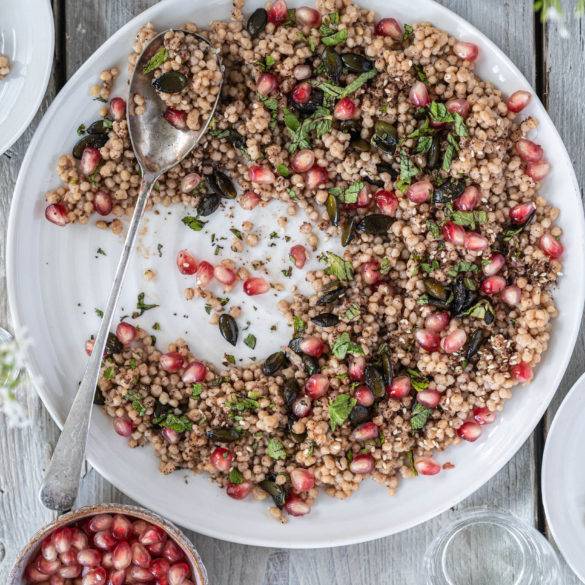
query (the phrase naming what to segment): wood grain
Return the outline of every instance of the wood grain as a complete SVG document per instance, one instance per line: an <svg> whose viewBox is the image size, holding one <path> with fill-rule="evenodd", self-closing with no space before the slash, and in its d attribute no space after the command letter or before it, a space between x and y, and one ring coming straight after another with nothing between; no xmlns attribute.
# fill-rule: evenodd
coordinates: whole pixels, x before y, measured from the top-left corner
<svg viewBox="0 0 585 585"><path fill-rule="evenodd" d="M235 581L244 585L360 585L422 583L420 573L422 554L434 535L449 519L451 512L399 535L355 546L321 550L291 551L242 546L223 542L192 533L189 534L201 552L213 585L227 585ZM21 431L6 430L0 422L0 560L3 546L6 551L4 562L0 561L0 582L4 582L12 558L31 533L50 518L51 514L43 509L37 499L37 492L44 467L57 436L57 431L32 390L26 398L33 420L31 428ZM97 47L131 18L153 4L155 0L110 0L106 2L70 0L54 0L59 38L57 42L58 59L52 81L41 111L28 131L15 145L13 158L0 157L0 232L5 234L7 214L17 173L27 145L42 113L64 80L69 78ZM466 18L500 46L520 68L529 80L535 81L539 60L536 56L534 21L530 3L505 0L482 2L475 0L442 0L441 3ZM551 36L546 44L547 82L552 114L568 144L579 173L583 173L583 162L576 157L585 125L577 97L582 86L584 65L577 49L569 52ZM538 524L538 494L536 463L539 459L539 442L532 436L503 470L458 508L477 506L498 506L509 510L528 523ZM78 503L82 505L97 502L131 501L90 469L84 477ZM582 338L563 384L564 391L583 369L585 350ZM0 292L0 321L6 318L6 296ZM0 262L4 257L4 237L0 243ZM583 37L578 29L579 49L583 49ZM567 75L567 67L572 68L572 75Z"/></svg>

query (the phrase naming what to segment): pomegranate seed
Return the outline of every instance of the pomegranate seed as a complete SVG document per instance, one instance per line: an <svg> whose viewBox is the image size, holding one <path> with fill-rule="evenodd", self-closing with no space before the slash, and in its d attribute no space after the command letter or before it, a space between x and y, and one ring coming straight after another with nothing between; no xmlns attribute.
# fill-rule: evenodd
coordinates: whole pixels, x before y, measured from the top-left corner
<svg viewBox="0 0 585 585"><path fill-rule="evenodd" d="M225 266L220 264L214 268L214 275L217 280L224 285L229 286L233 284L236 280L236 274L234 270Z"/></svg>
<svg viewBox="0 0 585 585"><path fill-rule="evenodd" d="M351 472L355 474L363 475L371 473L373 471L375 463L373 457L369 454L360 454L353 457L349 467Z"/></svg>
<svg viewBox="0 0 585 585"><path fill-rule="evenodd" d="M61 567L61 563L59 559L47 560L41 556L38 556L35 564L37 570L46 575L51 575L57 572L60 567Z"/></svg>
<svg viewBox="0 0 585 585"><path fill-rule="evenodd" d="M379 433L378 428L376 424L372 422L366 422L359 426L353 431L352 436L354 440L359 441L365 441L374 439L378 437Z"/></svg>
<svg viewBox="0 0 585 585"><path fill-rule="evenodd" d="M348 373L351 380L356 381L360 381L364 378L365 370L365 358L362 356L351 356L348 368Z"/></svg>
<svg viewBox="0 0 585 585"><path fill-rule="evenodd" d="M357 207L362 208L369 207L371 200L371 194L368 186L367 185L358 193L358 197L356 203Z"/></svg>
<svg viewBox="0 0 585 585"><path fill-rule="evenodd" d="M49 536L42 541L41 546L41 553L44 559L48 561L53 561L57 559L58 553L51 537Z"/></svg>
<svg viewBox="0 0 585 585"><path fill-rule="evenodd" d="M71 536L72 547L77 550L82 550L86 548L88 544L88 540L87 536L83 531L78 528L73 528L72 531L72 538Z"/></svg>
<svg viewBox="0 0 585 585"><path fill-rule="evenodd" d="M86 567L97 567L101 563L102 557L102 553L96 549L89 548L81 550L77 554L77 561L81 566Z"/></svg>
<svg viewBox="0 0 585 585"><path fill-rule="evenodd" d="M417 182L411 185L408 189L406 193L407 198L411 201L416 204L420 204L424 203L428 201L433 191L433 185L429 180L425 179Z"/></svg>
<svg viewBox="0 0 585 585"><path fill-rule="evenodd" d="M496 253L489 258L488 263L484 264L482 268L483 272L486 276L492 276L496 274L504 267L505 263L505 258L502 254Z"/></svg>
<svg viewBox="0 0 585 585"><path fill-rule="evenodd" d="M314 488L315 484L315 479L313 474L310 470L302 468L297 468L290 471L290 476L292 487L294 492L298 494L299 493L307 492Z"/></svg>
<svg viewBox="0 0 585 585"><path fill-rule="evenodd" d="M399 376L394 378L389 386L386 387L387 395L391 398L399 400L409 395L411 391L411 381L409 376Z"/></svg>
<svg viewBox="0 0 585 585"><path fill-rule="evenodd" d="M298 64L293 70L293 75L296 80L301 81L305 80L310 78L312 74L312 71L310 66L306 64ZM298 9L297 11L297 20L298 18Z"/></svg>
<svg viewBox="0 0 585 585"><path fill-rule="evenodd" d="M141 534L139 538L139 542L145 546L157 544L165 542L167 537L166 533L160 528L156 526L150 526Z"/></svg>
<svg viewBox="0 0 585 585"><path fill-rule="evenodd" d="M263 96L267 96L274 92L278 89L278 81L275 75L268 73L264 73L257 79L257 92Z"/></svg>
<svg viewBox="0 0 585 585"><path fill-rule="evenodd" d="M292 405L291 409L296 418L303 418L309 415L311 411L312 405L310 398L306 396L301 396L294 401Z"/></svg>
<svg viewBox="0 0 585 585"><path fill-rule="evenodd" d="M251 182L262 184L267 184L274 183L275 179L275 175L268 167L254 164L249 167L248 172L248 177Z"/></svg>
<svg viewBox="0 0 585 585"><path fill-rule="evenodd" d="M85 351L88 356L90 356L93 350L95 344L95 340L94 339L90 339L85 342Z"/></svg>
<svg viewBox="0 0 585 585"><path fill-rule="evenodd" d="M417 457L414 462L414 466L417 471L420 475L430 476L438 474L441 470L441 466L431 457Z"/></svg>
<svg viewBox="0 0 585 585"><path fill-rule="evenodd" d="M116 545L116 541L112 534L108 529L104 531L100 531L96 533L93 540L96 547L102 550L112 550Z"/></svg>
<svg viewBox="0 0 585 585"><path fill-rule="evenodd" d="M293 494L290 494L285 502L284 507L288 514L292 516L297 517L303 516L309 513L311 509L309 504L299 497Z"/></svg>
<svg viewBox="0 0 585 585"><path fill-rule="evenodd" d="M153 561L149 569L152 575L156 577L166 577L167 574L170 567L170 563L167 559L163 558L158 558Z"/></svg>
<svg viewBox="0 0 585 585"><path fill-rule="evenodd" d="M81 565L77 564L70 564L72 565L63 566L59 569L58 574L65 579L75 579L79 577L82 573L82 569Z"/></svg>
<svg viewBox="0 0 585 585"><path fill-rule="evenodd" d="M468 116L470 109L470 103L465 99L454 99L447 102L446 105L447 110L451 113L455 113L461 115L464 119Z"/></svg>
<svg viewBox="0 0 585 585"><path fill-rule="evenodd" d="M185 372L183 373L182 380L187 384L191 384L201 382L206 379L207 371L207 367L202 362L194 361L187 365Z"/></svg>
<svg viewBox="0 0 585 585"><path fill-rule="evenodd" d="M327 394L329 387L329 380L326 375L320 374L315 374L308 378L304 388L306 394L313 400L315 400Z"/></svg>
<svg viewBox="0 0 585 585"><path fill-rule="evenodd" d="M394 216L398 208L399 204L398 198L396 196L393 192L381 189L376 192L374 196L375 202L379 210L385 215Z"/></svg>
<svg viewBox="0 0 585 585"><path fill-rule="evenodd" d="M132 342L136 338L137 332L136 328L130 324L126 322L122 321L118 325L116 329L116 337L122 344L126 345Z"/></svg>
<svg viewBox="0 0 585 585"><path fill-rule="evenodd" d="M82 585L101 585L106 583L107 575L106 570L100 566L96 568L92 569L84 576L82 581Z"/></svg>
<svg viewBox="0 0 585 585"><path fill-rule="evenodd" d="M464 245L465 239L465 231L463 227L459 225L452 221L447 221L443 226L442 231L443 239L447 242L451 243L456 246L460 246Z"/></svg>
<svg viewBox="0 0 585 585"><path fill-rule="evenodd" d="M354 395L358 403L362 406L369 407L374 403L375 399L373 393L367 385L363 385L356 388Z"/></svg>
<svg viewBox="0 0 585 585"><path fill-rule="evenodd" d="M455 329L441 340L441 349L446 353L450 354L455 353L462 349L465 344L467 337L466 332L462 329Z"/></svg>
<svg viewBox="0 0 585 585"><path fill-rule="evenodd" d="M294 264L296 268L302 269L306 263L307 257L306 248L302 245L296 245L290 248L290 257Z"/></svg>
<svg viewBox="0 0 585 585"><path fill-rule="evenodd" d="M531 381L533 377L533 370L530 364L526 362L521 362L511 367L511 374L514 380L521 383L526 383Z"/></svg>
<svg viewBox="0 0 585 585"><path fill-rule="evenodd" d="M420 329L415 332L415 338L418 343L421 347L427 351L432 352L438 350L440 343L440 338L438 334L434 332L424 329Z"/></svg>
<svg viewBox="0 0 585 585"><path fill-rule="evenodd" d="M302 6L296 9L295 16L297 24L308 27L313 28L318 28L321 24L321 15L319 11L313 8L305 6Z"/></svg>
<svg viewBox="0 0 585 585"><path fill-rule="evenodd" d="M45 210L45 218L56 225L61 226L65 226L68 222L68 213L67 209L64 204L59 203L55 203L47 206Z"/></svg>
<svg viewBox="0 0 585 585"><path fill-rule="evenodd" d="M338 101L335 106L333 114L334 118L341 120L351 120L357 117L359 113L357 106L353 100L349 97L345 97Z"/></svg>
<svg viewBox="0 0 585 585"><path fill-rule="evenodd" d="M360 266L360 270L362 277L364 281L367 285L374 285L380 282L381 278L380 269L380 265L378 261L374 261L365 263Z"/></svg>
<svg viewBox="0 0 585 585"><path fill-rule="evenodd" d="M538 242L538 246L542 251L546 255L551 259L557 259L561 257L564 252L564 248L560 241L553 236L547 232L541 236Z"/></svg>
<svg viewBox="0 0 585 585"><path fill-rule="evenodd" d="M300 106L302 106L308 103L311 97L312 91L311 85L307 82L303 82L296 85L293 89L291 93L291 98L294 103Z"/></svg>
<svg viewBox="0 0 585 585"><path fill-rule="evenodd" d="M506 286L506 280L501 276L495 275L486 277L481 283L480 287L482 292L488 295L492 295L500 293Z"/></svg>
<svg viewBox="0 0 585 585"><path fill-rule="evenodd" d="M135 535L140 536L149 525L149 524L142 520L138 520L133 523L133 531Z"/></svg>
<svg viewBox="0 0 585 585"><path fill-rule="evenodd" d="M549 174L550 170L550 164L545 160L534 163L527 163L524 170L526 175L527 175L537 182L541 181Z"/></svg>
<svg viewBox="0 0 585 585"><path fill-rule="evenodd" d="M309 149L303 149L296 152L291 159L291 168L297 173L304 173L311 169L315 162L315 155L313 151Z"/></svg>
<svg viewBox="0 0 585 585"><path fill-rule="evenodd" d="M524 225L532 216L536 210L536 206L532 201L531 202L519 204L510 209L509 216L513 223L520 225Z"/></svg>
<svg viewBox="0 0 585 585"><path fill-rule="evenodd" d="M126 437L132 436L133 428L133 423L129 418L125 417L117 417L113 419L113 424L115 432L121 436Z"/></svg>
<svg viewBox="0 0 585 585"><path fill-rule="evenodd" d="M253 484L249 482L245 482L238 484L227 483L226 491L227 495L234 499L239 500L245 499L249 494L252 490Z"/></svg>
<svg viewBox="0 0 585 585"><path fill-rule="evenodd" d="M196 173L190 173L186 175L181 179L181 191L185 193L190 193L194 191L200 183L202 179L200 175Z"/></svg>
<svg viewBox="0 0 585 585"><path fill-rule="evenodd" d="M138 566L131 567L128 575L132 583L136 582L141 583L151 583L154 579L154 577L150 571L146 568Z"/></svg>
<svg viewBox="0 0 585 585"><path fill-rule="evenodd" d="M58 529L53 533L53 543L57 552L57 553L61 554L69 551L72 545L73 534L73 530L67 526L62 528Z"/></svg>
<svg viewBox="0 0 585 585"><path fill-rule="evenodd" d="M459 41L454 44L453 49L454 52L460 59L473 62L478 58L479 54L479 49L478 45L470 42Z"/></svg>
<svg viewBox="0 0 585 585"><path fill-rule="evenodd" d="M383 18L376 23L374 31L376 35L381 36L389 37L397 41L401 41L403 37L403 32L402 28L400 24L396 19L392 18Z"/></svg>
<svg viewBox="0 0 585 585"><path fill-rule="evenodd" d="M261 200L257 194L252 191L246 191L238 200L241 207L246 210L252 210L258 205Z"/></svg>
<svg viewBox="0 0 585 585"><path fill-rule="evenodd" d="M268 282L263 278L257 277L252 277L245 280L243 284L243 289L246 295L253 296L263 294L270 290L270 286Z"/></svg>
<svg viewBox="0 0 585 585"><path fill-rule="evenodd" d="M519 139L515 146L516 151L523 160L527 162L538 162L542 160L544 155L543 148L539 145L529 140L525 139Z"/></svg>
<svg viewBox="0 0 585 585"><path fill-rule="evenodd" d="M161 432L164 439L170 444L177 444L180 442L181 436L178 432L172 429L168 428L163 428Z"/></svg>
<svg viewBox="0 0 585 585"><path fill-rule="evenodd" d="M530 92L522 90L518 90L509 97L507 101L507 107L510 112L517 113L523 110L528 105L531 100L532 96Z"/></svg>
<svg viewBox="0 0 585 585"><path fill-rule="evenodd" d="M467 441L472 442L476 441L480 436L482 431L481 427L477 422L473 421L465 421L457 430L457 435L461 438Z"/></svg>
<svg viewBox="0 0 585 585"><path fill-rule="evenodd" d="M66 582L64 578L58 574L53 574L50 579L49 581L49 585L65 585Z"/></svg>
<svg viewBox="0 0 585 585"><path fill-rule="evenodd" d="M60 554L58 557L62 565L68 566L77 564L77 551L70 549L68 552Z"/></svg>
<svg viewBox="0 0 585 585"><path fill-rule="evenodd" d="M188 251L188 250L184 249L179 251L176 259L176 263L180 273L186 275L193 275L197 270L197 262L193 255Z"/></svg>
<svg viewBox="0 0 585 585"><path fill-rule="evenodd" d="M479 203L481 198L481 194L479 188L474 185L469 185L464 191L454 202L455 208L461 211L471 211L475 209Z"/></svg>
<svg viewBox="0 0 585 585"><path fill-rule="evenodd" d="M475 232L465 232L464 246L466 250L473 251L482 251L486 249L489 245L489 241L483 236Z"/></svg>
<svg viewBox="0 0 585 585"><path fill-rule="evenodd" d="M223 472L228 472L231 468L234 458L234 454L227 449L222 447L216 447L212 452L210 456L210 462L216 470Z"/></svg>
<svg viewBox="0 0 585 585"><path fill-rule="evenodd" d="M321 338L313 336L304 339L300 344L300 350L304 353L310 356L318 358L324 353L325 349L325 344Z"/></svg>
<svg viewBox="0 0 585 585"><path fill-rule="evenodd" d="M41 572L31 565L31 566L27 567L25 574L26 574L26 578L28 583L47 583L48 576Z"/></svg>
<svg viewBox="0 0 585 585"><path fill-rule="evenodd" d="M101 160L101 156L100 152L97 148L91 147L86 147L83 151L80 163L80 171L86 176L93 174L97 169Z"/></svg>
<svg viewBox="0 0 585 585"><path fill-rule="evenodd" d="M118 570L127 568L131 564L132 560L132 550L130 546L126 541L121 541L115 548L113 552L112 563L114 568Z"/></svg>
<svg viewBox="0 0 585 585"><path fill-rule="evenodd" d="M285 0L277 0L267 9L268 15L268 21L278 26L287 20L288 14L288 9ZM171 585L178 585L176 584L171 582Z"/></svg>
<svg viewBox="0 0 585 585"><path fill-rule="evenodd" d="M126 582L126 570L120 569L122 570L115 570L111 572L109 576L109 580L107 585L124 585Z"/></svg>
<svg viewBox="0 0 585 585"><path fill-rule="evenodd" d="M163 549L163 553L164 558L171 562L177 562L181 560L184 556L183 552L179 546L175 542L171 540L167 540Z"/></svg>
<svg viewBox="0 0 585 585"><path fill-rule="evenodd" d="M186 128L187 116L187 112L168 107L164 112L163 117L167 122L176 128L182 130Z"/></svg>
<svg viewBox="0 0 585 585"><path fill-rule="evenodd" d="M421 81L417 81L412 87L410 91L409 96L410 101L415 107L420 108L424 108L430 104L430 96L426 85Z"/></svg>
<svg viewBox="0 0 585 585"><path fill-rule="evenodd" d="M96 212L102 216L106 216L110 214L112 210L113 206L113 201L110 193L104 190L100 190L95 193L94 199L94 207Z"/></svg>
<svg viewBox="0 0 585 585"><path fill-rule="evenodd" d="M126 113L126 103L124 99L119 97L114 97L110 102L110 110L115 121L119 121L124 120Z"/></svg>
<svg viewBox="0 0 585 585"><path fill-rule="evenodd" d="M496 418L496 413L491 411L486 407L475 407L473 410L473 417L476 422L481 425L490 424L494 422Z"/></svg>
<svg viewBox="0 0 585 585"><path fill-rule="evenodd" d="M164 542L160 542L160 543L149 545L148 544L147 549L151 555L161 555L164 548Z"/></svg>
<svg viewBox="0 0 585 585"><path fill-rule="evenodd" d="M305 178L306 187L310 190L314 190L319 186L327 183L329 179L327 171L322 167L318 165L315 165L306 173Z"/></svg>
<svg viewBox="0 0 585 585"><path fill-rule="evenodd" d="M419 403L427 408L433 409L437 407L439 403L441 398L441 394L436 390L423 390L416 395L416 399L418 403Z"/></svg>
<svg viewBox="0 0 585 585"><path fill-rule="evenodd" d="M437 311L425 318L425 327L426 329L436 333L440 333L448 327L450 320L450 316L449 312L445 311Z"/></svg>
<svg viewBox="0 0 585 585"><path fill-rule="evenodd" d="M168 352L160 356L159 362L161 367L167 372L172 373L178 371L182 367L184 359L180 353L176 352Z"/></svg>
<svg viewBox="0 0 585 585"><path fill-rule="evenodd" d="M197 284L203 287L207 285L213 279L214 273L214 269L213 265L206 261L200 262L195 276Z"/></svg>
<svg viewBox="0 0 585 585"><path fill-rule="evenodd" d="M520 302L521 298L521 291L519 287L515 285L510 285L503 290L500 295L501 300L511 307L517 306Z"/></svg>
<svg viewBox="0 0 585 585"><path fill-rule="evenodd" d="M143 544L138 542L134 542L131 546L132 558L132 563L140 567L149 568L151 561L151 556L148 551Z"/></svg>

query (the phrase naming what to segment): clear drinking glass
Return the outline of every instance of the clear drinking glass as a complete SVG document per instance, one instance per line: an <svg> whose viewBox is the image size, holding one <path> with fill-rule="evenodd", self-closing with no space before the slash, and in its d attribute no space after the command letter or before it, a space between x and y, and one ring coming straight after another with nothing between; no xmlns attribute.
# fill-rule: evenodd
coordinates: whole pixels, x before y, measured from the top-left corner
<svg viewBox="0 0 585 585"><path fill-rule="evenodd" d="M7 373L2 369L0 369L0 386L8 386L17 380L20 374L20 368L11 368L9 373ZM13 335L4 328L0 327L0 347L13 341L14 339Z"/></svg>
<svg viewBox="0 0 585 585"><path fill-rule="evenodd" d="M425 585L560 585L560 565L556 554L550 543L534 528L525 524L511 514L501 510L479 508L466 511L458 515L455 520L438 534L427 550L424 559Z"/></svg>

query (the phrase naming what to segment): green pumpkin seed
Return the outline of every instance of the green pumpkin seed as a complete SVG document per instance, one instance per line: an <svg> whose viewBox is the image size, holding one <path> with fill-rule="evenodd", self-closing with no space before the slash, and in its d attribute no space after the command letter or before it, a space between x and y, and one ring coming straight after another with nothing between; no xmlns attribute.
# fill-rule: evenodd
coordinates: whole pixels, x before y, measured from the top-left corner
<svg viewBox="0 0 585 585"><path fill-rule="evenodd" d="M339 208L338 204L337 199L333 194L329 193L326 202L326 208L328 216L330 221L333 226L337 226L339 223L340 216L339 212Z"/></svg>
<svg viewBox="0 0 585 585"><path fill-rule="evenodd" d="M453 297L451 301L449 309L453 315L458 315L470 309L475 303L478 297L477 293L467 288L464 283L460 278L452 287L452 293Z"/></svg>
<svg viewBox="0 0 585 585"><path fill-rule="evenodd" d="M116 335L110 332L108 335L104 351L104 355L111 355L121 353L123 349L123 346L116 336Z"/></svg>
<svg viewBox="0 0 585 585"><path fill-rule="evenodd" d="M323 65L327 74L333 81L338 82L343 72L343 61L339 54L335 51L333 47L326 47L323 52L322 57Z"/></svg>
<svg viewBox="0 0 585 585"><path fill-rule="evenodd" d="M188 79L182 74L176 71L172 71L163 74L153 80L152 84L155 89L160 92L172 94L181 92L188 84Z"/></svg>
<svg viewBox="0 0 585 585"><path fill-rule="evenodd" d="M209 188L215 193L221 197L231 199L235 199L237 192L233 182L226 174L218 170L214 170L212 174L206 176L206 181Z"/></svg>
<svg viewBox="0 0 585 585"><path fill-rule="evenodd" d="M241 431L234 428L229 427L225 427L219 428L213 428L208 430L206 434L211 441L223 443L228 443L235 442L239 440L241 436Z"/></svg>
<svg viewBox="0 0 585 585"><path fill-rule="evenodd" d="M332 327L336 326L339 322L339 318L335 314L331 313L323 313L310 319L313 323L320 327Z"/></svg>
<svg viewBox="0 0 585 585"><path fill-rule="evenodd" d="M360 221L356 227L357 232L373 235L386 235L395 219L385 214L371 214L366 216Z"/></svg>
<svg viewBox="0 0 585 585"><path fill-rule="evenodd" d="M371 143L366 140L360 137L355 139L350 142L350 147L359 152L367 152L371 151Z"/></svg>
<svg viewBox="0 0 585 585"><path fill-rule="evenodd" d="M381 355L381 362L383 373L384 382L386 386L391 384L394 376L394 372L393 365L388 352L384 351Z"/></svg>
<svg viewBox="0 0 585 585"><path fill-rule="evenodd" d="M272 498L276 506L281 509L283 508L286 501L288 495L288 491L285 486L282 486L273 481L269 479L265 479L258 484L261 489L268 493Z"/></svg>
<svg viewBox="0 0 585 585"><path fill-rule="evenodd" d="M465 189L466 183L464 179L449 179L441 185L435 188L432 197L433 203L438 204L450 202L459 197Z"/></svg>
<svg viewBox="0 0 585 585"><path fill-rule="evenodd" d="M113 125L111 120L105 119L100 119L90 125L87 129L87 134L108 134L111 129Z"/></svg>
<svg viewBox="0 0 585 585"><path fill-rule="evenodd" d="M266 376L271 376L277 373L278 371L287 366L288 360L284 352L280 351L272 354L267 358L262 366L262 371Z"/></svg>
<svg viewBox="0 0 585 585"><path fill-rule="evenodd" d="M285 382L283 386L282 391L285 405L289 411L298 396L300 390L298 382L293 378L288 378Z"/></svg>
<svg viewBox="0 0 585 585"><path fill-rule="evenodd" d="M247 21L246 28L249 34L253 38L255 38L264 31L268 21L268 16L267 11L263 8L257 8L252 14Z"/></svg>
<svg viewBox="0 0 585 585"><path fill-rule="evenodd" d="M317 300L316 305L321 306L331 304L336 302L342 299L345 295L347 291L347 287L336 287L326 292Z"/></svg>
<svg viewBox="0 0 585 585"><path fill-rule="evenodd" d="M426 293L439 300L446 301L449 295L449 291L443 284L436 280L431 278L425 278L423 281Z"/></svg>
<svg viewBox="0 0 585 585"><path fill-rule="evenodd" d="M72 154L76 159L80 160L82 156L83 152L87 147L100 148L104 146L108 140L108 136L105 134L88 134L76 143L72 150Z"/></svg>
<svg viewBox="0 0 585 585"><path fill-rule="evenodd" d="M312 356L305 355L304 353L301 357L305 373L309 376L319 373L320 369L319 363L317 359Z"/></svg>
<svg viewBox="0 0 585 585"><path fill-rule="evenodd" d="M427 154L427 166L431 169L435 169L441 164L440 139L438 135L435 135L432 139L431 146Z"/></svg>
<svg viewBox="0 0 585 585"><path fill-rule="evenodd" d="M197 212L198 216L205 217L210 215L216 211L220 205L221 200L220 196L214 194L207 194L203 196L197 207Z"/></svg>
<svg viewBox="0 0 585 585"><path fill-rule="evenodd" d="M372 417L372 413L370 409L358 404L352 410L349 416L349 420L352 426L356 427L362 424L370 421Z"/></svg>
<svg viewBox="0 0 585 585"><path fill-rule="evenodd" d="M345 221L342 228L341 241L342 246L346 247L352 240L355 235L355 230L358 220L357 216L353 216Z"/></svg>
<svg viewBox="0 0 585 585"><path fill-rule="evenodd" d="M385 386L383 377L380 371L374 366L371 365L366 367L365 372L365 382L372 392L377 399L382 398L385 394Z"/></svg>
<svg viewBox="0 0 585 585"><path fill-rule="evenodd" d="M364 73L371 70L374 66L373 62L364 56L359 54L353 53L345 53L341 55L342 64L350 71L356 73Z"/></svg>
<svg viewBox="0 0 585 585"><path fill-rule="evenodd" d="M96 386L96 387L93 400L93 404L97 405L101 405L100 406L105 404L105 398L99 386Z"/></svg>
<svg viewBox="0 0 585 585"><path fill-rule="evenodd" d="M293 351L299 355L303 353L300 347L301 344L303 340L303 336L297 336L299 337L295 337L289 342L288 347Z"/></svg>
<svg viewBox="0 0 585 585"><path fill-rule="evenodd" d="M224 313L219 318L219 328L221 333L225 340L232 345L235 346L237 342L239 330L237 324L235 320L230 314Z"/></svg>
<svg viewBox="0 0 585 585"><path fill-rule="evenodd" d="M484 341L484 333L480 330L475 330L470 336L467 346L465 354L465 358L469 361L476 355Z"/></svg>

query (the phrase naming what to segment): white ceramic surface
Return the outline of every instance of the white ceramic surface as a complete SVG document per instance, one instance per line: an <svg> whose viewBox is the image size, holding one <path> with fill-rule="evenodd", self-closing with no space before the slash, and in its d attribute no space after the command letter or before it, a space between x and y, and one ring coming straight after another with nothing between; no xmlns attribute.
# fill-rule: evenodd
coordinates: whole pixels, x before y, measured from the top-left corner
<svg viewBox="0 0 585 585"><path fill-rule="evenodd" d="M157 473L157 464L151 448L128 450L123 439L112 433L111 421L98 411L94 412L88 456L93 466L106 478L137 501L196 531L222 539L257 545L298 548L331 546L359 542L395 533L425 521L461 501L494 475L525 441L547 407L568 363L578 331L585 290L581 261L585 230L578 186L566 150L540 102L535 98L527 111L541 120L536 139L544 144L553 169L542 190L562 210L560 222L565 231L566 270L555 296L562 311L555 323L551 346L531 385L518 389L504 412L476 443L463 445L437 457L441 461L453 461L457 468L433 478L423 477L403 482L395 497L389 497L385 489L368 480L348 502L322 496L309 516L281 525L268 517L266 503L241 502L230 499L203 476L193 477L182 471L166 477ZM91 121L100 106L88 100L87 89L104 66L122 65L138 26L151 20L160 28L195 19L201 23L228 15L228 0L197 1L167 0L154 6L116 33L85 63L60 93L40 124L23 164L15 192L8 231L8 279L11 310L17 325L26 327L33 342L29 355L32 373L45 379L37 388L52 416L62 423L84 366L83 340L99 326L94 310L105 302L122 239L88 226L56 227L43 220L43 192L59 183L52 169L58 154L72 148L78 123ZM147 312L138 322L148 327L158 320L163 326L157 334L160 344L181 335L192 339L192 346L204 358L217 361L232 348L220 339L216 328L208 326L201 301L184 302L181 292L190 280L177 274L174 258L179 248L188 247L201 259L211 253L210 237L187 230L179 221L184 212L177 208L147 215L148 232L140 245L123 294L121 316L134 308L137 292L145 290L147 302L161 302L162 308ZM496 82L507 93L529 85L516 68L490 41L462 19L430 0L393 0L391 13L404 22L429 20L463 38L478 42L483 52L477 67L483 76ZM259 338L256 354L260 360L274 349L275 341L268 343L269 327L277 323L276 337L283 341L291 337L269 294L246 306L241 321L254 315L251 329ZM275 274L287 266L287 247L300 240L296 223L289 231L293 241L270 248ZM273 203L252 218L265 234L279 229L274 218L281 213ZM228 228L241 223L216 213L205 231L229 235ZM387 16L386 0L363 0L365 4ZM146 284L142 275L147 266L158 271L157 279ZM243 357L251 355L240 342L238 349ZM162 259L157 253L157 243L163 243ZM251 249L260 258L267 249ZM107 256L96 254L98 246L107 251ZM261 2L249 2L248 12ZM223 252L231 256L228 243Z"/></svg>
<svg viewBox="0 0 585 585"><path fill-rule="evenodd" d="M8 76L0 82L0 154L6 151L22 134L36 114L46 90L52 68L54 44L54 26L50 0L2 0L0 7L0 53L8 56L11 63L11 70Z"/></svg>
<svg viewBox="0 0 585 585"><path fill-rule="evenodd" d="M583 454L583 446L585 442L585 378L585 374L580 377L564 400L555 417L548 434L543 457L542 474L542 490L544 507L548 524L557 545L568 564L583 583L585 583L585 460Z"/></svg>

